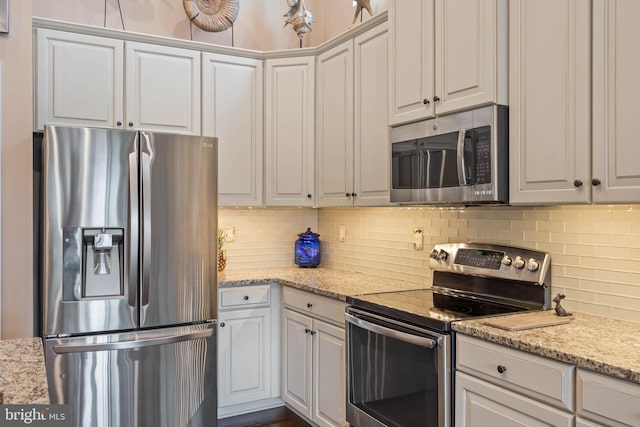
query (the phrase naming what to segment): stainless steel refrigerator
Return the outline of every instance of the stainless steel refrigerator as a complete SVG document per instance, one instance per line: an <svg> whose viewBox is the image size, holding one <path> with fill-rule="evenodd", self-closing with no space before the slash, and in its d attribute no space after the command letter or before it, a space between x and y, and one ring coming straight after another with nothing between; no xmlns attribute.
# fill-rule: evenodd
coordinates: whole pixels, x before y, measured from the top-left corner
<svg viewBox="0 0 640 427"><path fill-rule="evenodd" d="M69 404L74 426L216 426L216 349L215 326L216 313L217 185L217 142L215 138L198 137L117 130L50 126L46 128L41 142L38 216L41 324L51 402Z"/></svg>

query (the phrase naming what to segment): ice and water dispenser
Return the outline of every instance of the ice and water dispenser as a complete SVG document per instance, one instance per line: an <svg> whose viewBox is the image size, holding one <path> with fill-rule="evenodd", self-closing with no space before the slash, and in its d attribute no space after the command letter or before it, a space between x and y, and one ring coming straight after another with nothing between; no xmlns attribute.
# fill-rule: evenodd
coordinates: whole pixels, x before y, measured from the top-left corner
<svg viewBox="0 0 640 427"><path fill-rule="evenodd" d="M116 228L67 228L63 229L64 270L63 286L64 300L69 301L76 301L86 298L115 297L124 296L124 229Z"/></svg>

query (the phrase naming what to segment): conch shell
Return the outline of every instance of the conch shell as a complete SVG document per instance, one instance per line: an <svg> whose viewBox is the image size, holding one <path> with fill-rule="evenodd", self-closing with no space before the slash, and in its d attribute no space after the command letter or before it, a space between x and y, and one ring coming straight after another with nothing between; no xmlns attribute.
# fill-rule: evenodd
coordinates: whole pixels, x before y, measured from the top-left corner
<svg viewBox="0 0 640 427"><path fill-rule="evenodd" d="M311 12L305 7L305 0L287 0L287 4L289 5L289 11L284 15L286 17L284 28L290 23L298 35L301 40L305 34L311 30L311 26L313 19Z"/></svg>
<svg viewBox="0 0 640 427"><path fill-rule="evenodd" d="M370 16L373 16L374 14L370 4L370 0L356 0L356 10L352 24L356 22L358 15L361 13L362 9L366 9Z"/></svg>
<svg viewBox="0 0 640 427"><path fill-rule="evenodd" d="M239 11L239 0L183 0L183 6L188 17L195 25L204 30L210 32L218 32L223 31L231 27L238 15Z"/></svg>

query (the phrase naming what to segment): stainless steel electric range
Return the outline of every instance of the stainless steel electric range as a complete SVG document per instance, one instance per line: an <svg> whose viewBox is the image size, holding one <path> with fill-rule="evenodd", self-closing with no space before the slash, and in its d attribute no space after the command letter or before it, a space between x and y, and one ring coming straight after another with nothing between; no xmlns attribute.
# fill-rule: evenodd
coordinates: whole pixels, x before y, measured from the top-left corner
<svg viewBox="0 0 640 427"><path fill-rule="evenodd" d="M550 308L551 261L547 253L520 248L476 243L436 244L430 255L430 266L433 271L433 286L427 289L378 293L350 297L345 315L347 326L347 421L354 427L445 427L453 425L453 340L451 334L451 323L459 320Z"/></svg>

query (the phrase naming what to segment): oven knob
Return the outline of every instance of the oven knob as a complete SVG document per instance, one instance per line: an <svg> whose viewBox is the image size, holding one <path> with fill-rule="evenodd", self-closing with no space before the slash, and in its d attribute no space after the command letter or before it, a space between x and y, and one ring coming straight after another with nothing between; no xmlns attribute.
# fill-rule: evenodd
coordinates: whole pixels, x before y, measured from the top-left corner
<svg viewBox="0 0 640 427"><path fill-rule="evenodd" d="M516 269L520 269L524 268L525 264L525 262L523 258L519 256L517 256L513 263L513 264Z"/></svg>
<svg viewBox="0 0 640 427"><path fill-rule="evenodd" d="M435 249L433 249L430 253L429 257L432 259L436 260L438 257L438 251Z"/></svg>
<svg viewBox="0 0 640 427"><path fill-rule="evenodd" d="M512 259L508 256L506 255L502 258L501 263L506 266L510 266L512 263Z"/></svg>
<svg viewBox="0 0 640 427"><path fill-rule="evenodd" d="M539 262L533 258L531 258L528 260L527 269L533 272L538 270L539 266Z"/></svg>
<svg viewBox="0 0 640 427"><path fill-rule="evenodd" d="M444 250L440 250L438 253L438 259L443 261L447 259L448 257L448 253Z"/></svg>

